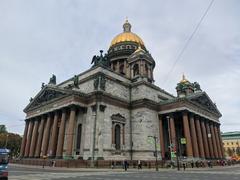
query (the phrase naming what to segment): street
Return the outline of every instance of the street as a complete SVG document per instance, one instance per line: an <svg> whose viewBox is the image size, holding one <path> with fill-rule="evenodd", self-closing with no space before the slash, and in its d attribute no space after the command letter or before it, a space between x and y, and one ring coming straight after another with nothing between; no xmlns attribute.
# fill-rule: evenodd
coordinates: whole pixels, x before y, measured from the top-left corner
<svg viewBox="0 0 240 180"><path fill-rule="evenodd" d="M180 170L182 171L177 171L177 169L160 169L159 172L155 172L152 168L151 170L146 169L140 170L134 169L130 169L126 172L121 169L112 170L110 169L78 169L56 168L46 167L44 170L40 167L21 166L9 164L9 180L47 180L51 179L60 180L73 180L82 179L95 180L93 179L102 180L122 180L120 179L129 180L136 179L141 180L146 179L150 180L151 179L160 179L177 180L175 179L184 180L202 180L206 179L211 180L227 180L225 179L234 180L238 180L240 176L240 165L228 167L215 167L211 169L206 168L200 169L186 169L186 171Z"/></svg>

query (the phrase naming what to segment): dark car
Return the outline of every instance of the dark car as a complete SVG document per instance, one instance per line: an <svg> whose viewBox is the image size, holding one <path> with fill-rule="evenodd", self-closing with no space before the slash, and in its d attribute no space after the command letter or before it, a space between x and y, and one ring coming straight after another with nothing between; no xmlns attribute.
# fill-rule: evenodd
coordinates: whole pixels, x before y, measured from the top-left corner
<svg viewBox="0 0 240 180"><path fill-rule="evenodd" d="M7 171L8 165L8 156L9 150L7 149L0 149L0 180L8 180L8 169Z"/></svg>

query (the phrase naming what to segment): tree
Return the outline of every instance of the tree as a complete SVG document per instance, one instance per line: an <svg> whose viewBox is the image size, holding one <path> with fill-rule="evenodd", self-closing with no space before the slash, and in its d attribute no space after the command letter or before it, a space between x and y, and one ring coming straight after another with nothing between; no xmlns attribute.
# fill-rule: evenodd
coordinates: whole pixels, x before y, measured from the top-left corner
<svg viewBox="0 0 240 180"><path fill-rule="evenodd" d="M0 133L6 133L7 132L6 127L5 125L0 125Z"/></svg>
<svg viewBox="0 0 240 180"><path fill-rule="evenodd" d="M5 148L5 147L11 151L10 154L11 157L15 157L19 156L21 145L22 137L20 135L12 133L0 133L0 148Z"/></svg>

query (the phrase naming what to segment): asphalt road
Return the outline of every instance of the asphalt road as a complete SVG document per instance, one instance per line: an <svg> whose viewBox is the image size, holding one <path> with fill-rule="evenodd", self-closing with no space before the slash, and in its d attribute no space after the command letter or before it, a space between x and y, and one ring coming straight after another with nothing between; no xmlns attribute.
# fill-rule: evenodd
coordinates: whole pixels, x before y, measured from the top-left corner
<svg viewBox="0 0 240 180"><path fill-rule="evenodd" d="M206 180L204 179L213 180L240 180L240 166L223 167L219 167L210 169L206 168L202 169L190 169L178 171L175 169L161 169L158 173L153 170L141 170L131 169L126 172L120 169L116 170L104 169L103 170L99 169L93 169L89 170L85 169L81 169L69 170L64 168L62 169L52 169L48 167L44 169L40 168L32 168L28 166L21 166L9 165L9 180L47 180L51 179L58 180L91 180L153 180L157 179L178 180Z"/></svg>

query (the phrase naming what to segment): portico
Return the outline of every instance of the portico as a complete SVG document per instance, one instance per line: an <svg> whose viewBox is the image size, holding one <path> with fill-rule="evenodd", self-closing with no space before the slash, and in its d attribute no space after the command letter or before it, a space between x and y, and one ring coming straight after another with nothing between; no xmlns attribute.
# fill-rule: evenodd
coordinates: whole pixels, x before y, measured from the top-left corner
<svg viewBox="0 0 240 180"><path fill-rule="evenodd" d="M186 157L193 160L196 159L222 159L224 156L222 151L222 147L220 143L220 134L218 133L220 124L217 119L213 119L207 118L207 115L202 114L184 106L177 108L165 110L163 105L159 114L159 123L160 129L168 128L171 131L160 131L161 149L163 159L170 159L170 153L175 151L182 157ZM181 143L181 138L185 139L186 143ZM169 149L170 145L172 145L172 149ZM172 103L171 106L175 106Z"/></svg>

